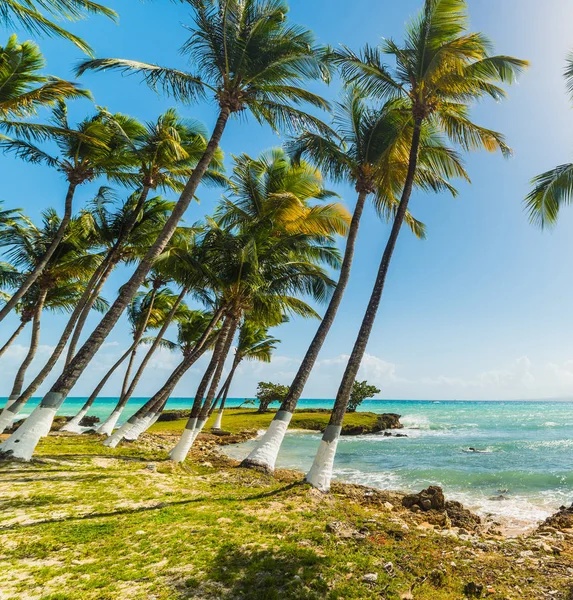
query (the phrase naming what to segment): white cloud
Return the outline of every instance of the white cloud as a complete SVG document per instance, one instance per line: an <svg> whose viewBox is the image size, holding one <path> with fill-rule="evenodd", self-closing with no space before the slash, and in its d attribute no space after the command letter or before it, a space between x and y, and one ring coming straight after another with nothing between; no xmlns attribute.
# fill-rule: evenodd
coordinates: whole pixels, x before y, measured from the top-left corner
<svg viewBox="0 0 573 600"><path fill-rule="evenodd" d="M366 354L357 377L367 380L381 389L380 397L400 399L503 399L562 397L570 396L573 390L573 359L557 363L534 364L528 356L521 356L507 364L471 374L447 372L428 377L419 375L415 364L397 364L371 354ZM301 358L277 355L270 364L244 361L237 372L230 395L234 397L253 397L258 381L269 380L288 385L296 374ZM336 356L318 360L305 388L304 397L331 398L335 396L349 356L341 354ZM149 363L136 390L135 396L148 396L158 391L181 360L181 354L160 348ZM70 394L74 396L87 396L125 350L118 342L105 343ZM0 362L2 370L0 396L9 394L14 376L27 351L26 345L15 344L6 351ZM211 356L205 355L183 376L173 395L185 397L193 396ZM28 373L27 382L38 372L53 350L51 346L41 345ZM113 375L102 391L103 395L114 396L118 394L125 371L124 364ZM47 391L61 371L64 360L62 356L53 372L39 390L39 395ZM147 348L140 348L136 369ZM228 372L232 358L230 357L226 368Z"/></svg>

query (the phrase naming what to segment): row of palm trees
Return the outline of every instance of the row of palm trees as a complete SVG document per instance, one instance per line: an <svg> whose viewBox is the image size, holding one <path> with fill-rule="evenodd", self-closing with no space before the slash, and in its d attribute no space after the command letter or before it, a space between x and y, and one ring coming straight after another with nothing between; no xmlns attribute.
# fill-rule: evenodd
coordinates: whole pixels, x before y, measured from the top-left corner
<svg viewBox="0 0 573 600"><path fill-rule="evenodd" d="M375 319L398 236L405 222L416 235L424 236L424 226L407 210L413 191L456 193L452 179L468 179L459 153L481 149L511 153L502 135L472 122L469 107L481 98L504 99L503 83L512 83L527 63L514 57L494 55L484 34L469 32L465 0L425 0L421 13L409 25L402 45L390 40L357 53L345 47L337 50L317 46L311 32L287 20L288 7L283 0L191 0L196 22L183 49L193 67L187 71L124 59L104 58L85 60L76 72L112 70L140 76L146 84L183 104L211 101L218 109L211 134L169 112L145 127L131 118L101 110L73 128L60 97L50 124L39 125L16 119L2 121L4 149L32 162L44 162L63 173L70 184L64 214L69 218L58 241L57 230L43 255L44 265L21 274L26 290L18 287L4 308L9 313L30 293L73 229L72 202L76 187L101 175L134 191L121 208L120 227L99 227L106 242L96 242L98 260L51 359L50 371L72 337L65 367L36 410L0 447L4 454L29 460L62 403L127 308L134 340L122 359L129 361L119 401L104 429L109 447L138 436L159 416L176 384L201 355L211 349L211 358L198 386L184 434L169 455L176 461L183 461L220 397L222 408L234 373L243 357L269 357L276 342L267 332L294 314L305 317L319 316L304 300L306 296L329 304L282 406L244 465L273 469L288 424L338 310L349 279L362 214L367 201L372 200L380 215L392 224L368 306L340 384L332 414L307 480L318 489L328 490L340 430L354 383ZM249 115L279 131L293 134L284 149L273 150L258 157L237 156L229 178L223 177L220 144L230 118ZM142 364L161 344L181 349L182 360L162 387L116 431L111 433L143 369L130 378L140 343L149 348ZM101 320L81 346L79 334L110 272L124 259L136 266ZM213 216L188 228L180 223L203 182L226 186ZM132 243L152 201L149 194L159 188L176 191L180 197L149 227L147 243ZM334 195L324 187L322 176L352 184L357 198L352 216L337 202L323 203ZM310 80L329 81L335 74L343 80L345 92L335 107L307 88ZM229 376L223 381L224 365L238 331L239 341ZM97 397L97 389L68 428L75 431ZM56 140L61 155L47 154L40 146L47 139ZM164 340L170 322L178 322L177 344ZM202 303L201 310L191 310L183 303L186 295ZM337 251L335 235L347 235L343 257ZM318 110L333 111L331 125L316 115ZM21 408L22 394L0 415ZM337 283L329 277L328 269L341 269ZM144 335L148 329L160 330L153 339ZM107 210L104 190L97 201Z"/></svg>

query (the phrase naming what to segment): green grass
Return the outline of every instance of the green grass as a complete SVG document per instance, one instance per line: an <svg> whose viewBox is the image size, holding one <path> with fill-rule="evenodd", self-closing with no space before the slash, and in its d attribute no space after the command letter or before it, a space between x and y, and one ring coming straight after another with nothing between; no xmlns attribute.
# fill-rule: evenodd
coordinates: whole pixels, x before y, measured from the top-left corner
<svg viewBox="0 0 573 600"><path fill-rule="evenodd" d="M272 411L262 414L257 414L256 409L242 409L227 409L224 413L222 426L224 430L234 434L249 430L266 429L273 418L276 411ZM323 431L327 426L330 416L330 412L296 411L293 416L290 427L296 429L305 429L317 431ZM360 425L373 428L377 421L378 415L368 412L346 413L344 423L345 427ZM181 420L157 422L149 431L153 432L181 431L184 427L186 419ZM214 413L205 426L206 431L210 429L214 423L216 417Z"/></svg>
<svg viewBox="0 0 573 600"><path fill-rule="evenodd" d="M167 462L165 449L173 445L173 436L147 436L140 442L110 450L103 447L99 436L66 436L59 434L41 440L37 462L0 464L0 597L4 600L35 598L42 600L178 600L186 598L275 600L306 599L371 599L462 600L464 585L470 581L494 588L488 599L564 599L573 562L571 547L564 544L562 556L546 558L536 549L533 559L519 559L528 542L513 543L492 538L491 546L444 536L438 531L418 529L419 517L402 509L391 494L386 496L397 505L390 511L382 502L370 500L359 487L337 485L325 496L300 483L300 474L283 471L275 477L239 468L216 453L194 450L184 466ZM335 520L365 534L359 539L342 539L326 527ZM368 572L379 575L375 584L362 581Z"/></svg>

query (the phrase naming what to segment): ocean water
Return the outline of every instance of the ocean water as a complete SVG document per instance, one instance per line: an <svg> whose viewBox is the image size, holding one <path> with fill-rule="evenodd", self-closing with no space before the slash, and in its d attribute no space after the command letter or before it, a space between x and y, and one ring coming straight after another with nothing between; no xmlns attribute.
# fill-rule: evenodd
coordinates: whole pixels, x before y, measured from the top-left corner
<svg viewBox="0 0 573 600"><path fill-rule="evenodd" d="M407 438L385 437L381 434L342 438L339 444L334 469L334 478L385 489L417 491L429 485L442 485L448 498L459 500L482 515L493 515L509 528L523 529L545 518L563 504L570 504L573 500L573 402L541 401L482 402L462 401L385 401L373 400L364 402L360 409L378 413L391 412L400 414ZM309 468L320 439L319 434L295 431L287 435L276 466L305 470ZM116 398L101 398L90 413L105 418L116 402ZM253 448L253 441L226 448L228 454L240 460ZM69 398L58 414L73 415L81 406L86 398ZM299 408L331 408L333 400L300 400ZM167 409L190 408L191 401L187 398L171 398ZM124 414L124 420L143 402L143 398L131 399ZM483 453L467 453L469 446L487 451ZM229 406L237 406L243 399L230 399ZM24 414L29 414L37 401L31 401Z"/></svg>

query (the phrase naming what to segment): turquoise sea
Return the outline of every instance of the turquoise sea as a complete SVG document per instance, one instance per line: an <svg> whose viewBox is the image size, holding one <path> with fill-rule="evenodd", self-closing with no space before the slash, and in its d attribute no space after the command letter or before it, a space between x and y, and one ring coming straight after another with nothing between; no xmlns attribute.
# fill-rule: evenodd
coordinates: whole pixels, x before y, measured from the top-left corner
<svg viewBox="0 0 573 600"><path fill-rule="evenodd" d="M407 439L373 435L341 438L335 464L335 478L386 489L417 490L432 484L442 485L448 498L457 499L482 514L492 514L510 527L518 528L532 524L546 517L562 504L570 504L573 500L573 401L483 401L365 401L360 409L379 413L390 412L400 413ZM277 466L305 470L309 468L320 439L318 434L296 431L287 435ZM94 405L92 413L104 418L109 413L116 399L103 398ZM69 398L59 413L70 415L78 411L85 398ZM333 400L300 400L300 408L331 408ZM226 449L235 458L243 458L252 447L253 441ZM172 398L167 408L189 408L191 400L184 398ZM125 418L144 400L134 398L128 405ZM485 453L467 453L469 447L484 449ZM228 404L237 405L244 400L232 399ZM28 414L35 403L26 408Z"/></svg>

